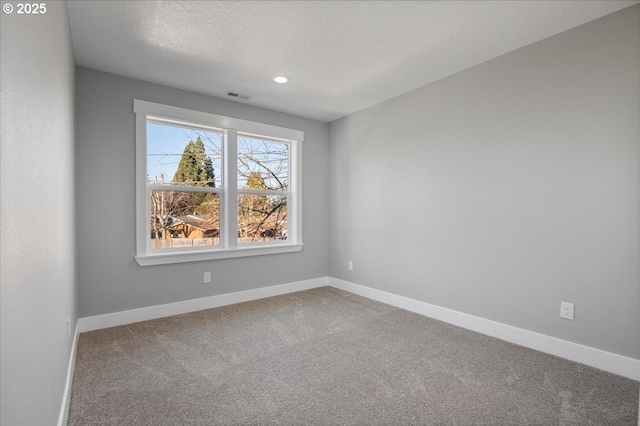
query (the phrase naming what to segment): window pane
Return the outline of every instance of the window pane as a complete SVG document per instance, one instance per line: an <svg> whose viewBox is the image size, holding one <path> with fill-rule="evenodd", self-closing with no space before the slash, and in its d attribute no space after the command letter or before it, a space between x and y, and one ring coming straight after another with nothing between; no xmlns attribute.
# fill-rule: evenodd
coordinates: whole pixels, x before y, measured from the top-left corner
<svg viewBox="0 0 640 426"><path fill-rule="evenodd" d="M151 229L151 250L186 247L209 246L219 245L219 232L220 228L219 217L220 206L218 194L213 193L166 191L150 191Z"/></svg>
<svg viewBox="0 0 640 426"><path fill-rule="evenodd" d="M269 241L286 240L287 236L287 197L279 195L242 194L238 196L238 243L244 243L262 241Z"/></svg>
<svg viewBox="0 0 640 426"><path fill-rule="evenodd" d="M222 174L222 147L223 133L214 131L180 126L157 122L147 121L147 183L173 185L211 187L220 187Z"/></svg>
<svg viewBox="0 0 640 426"><path fill-rule="evenodd" d="M251 137L239 134L237 146L238 154L237 165L238 163L238 188L262 189L277 190L287 190L289 185L289 144L286 143Z"/></svg>

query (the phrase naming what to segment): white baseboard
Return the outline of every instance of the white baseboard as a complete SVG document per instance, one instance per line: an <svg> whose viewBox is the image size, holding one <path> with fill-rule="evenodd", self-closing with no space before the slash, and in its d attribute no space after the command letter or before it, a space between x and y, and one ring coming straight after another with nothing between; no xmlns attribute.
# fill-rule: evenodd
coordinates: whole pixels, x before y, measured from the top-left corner
<svg viewBox="0 0 640 426"><path fill-rule="evenodd" d="M640 380L640 360L635 359L560 339L460 312L401 296L338 279L329 277L328 281L330 286L429 317L516 344L594 367L606 371L636 380Z"/></svg>
<svg viewBox="0 0 640 426"><path fill-rule="evenodd" d="M79 333L78 328L78 322L76 322L72 345L70 353L66 381L63 396L61 408L58 419L57 426L67 426L68 418L71 396L71 389L76 356L76 352L78 341L78 337Z"/></svg>
<svg viewBox="0 0 640 426"><path fill-rule="evenodd" d="M231 293L173 303L142 308L89 317L80 318L78 322L79 332L84 332L101 329L171 316L207 309L265 298L310 289L329 285L326 277L312 279Z"/></svg>

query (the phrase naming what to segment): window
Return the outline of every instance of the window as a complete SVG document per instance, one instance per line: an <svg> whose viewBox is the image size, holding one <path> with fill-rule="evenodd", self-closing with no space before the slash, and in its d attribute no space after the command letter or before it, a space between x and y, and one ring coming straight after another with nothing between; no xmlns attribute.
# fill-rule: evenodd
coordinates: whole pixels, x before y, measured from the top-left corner
<svg viewBox="0 0 640 426"><path fill-rule="evenodd" d="M136 132L137 262L142 266L298 251L302 249L299 182L299 169L303 132L284 128L139 100L135 100Z"/></svg>

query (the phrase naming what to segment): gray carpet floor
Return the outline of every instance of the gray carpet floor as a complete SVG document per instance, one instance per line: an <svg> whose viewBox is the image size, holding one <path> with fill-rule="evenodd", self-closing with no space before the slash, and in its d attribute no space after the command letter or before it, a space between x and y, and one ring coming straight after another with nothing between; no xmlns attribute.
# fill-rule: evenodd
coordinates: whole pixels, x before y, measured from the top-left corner
<svg viewBox="0 0 640 426"><path fill-rule="evenodd" d="M635 425L638 417L639 382L492 338L332 288L326 287L287 295L81 334L77 352L68 425L474 425Z"/></svg>

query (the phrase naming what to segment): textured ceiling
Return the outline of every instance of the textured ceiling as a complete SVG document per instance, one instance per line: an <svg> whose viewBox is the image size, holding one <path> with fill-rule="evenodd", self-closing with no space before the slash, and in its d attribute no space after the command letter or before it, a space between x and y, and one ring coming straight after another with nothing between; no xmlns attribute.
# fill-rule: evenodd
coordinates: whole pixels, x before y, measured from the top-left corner
<svg viewBox="0 0 640 426"><path fill-rule="evenodd" d="M87 67L219 97L225 97L228 90L252 95L246 103L325 121L333 120L537 41L636 3L631 1L70 1L69 5L76 63ZM292 81L284 85L273 83L276 75L288 75Z"/></svg>

